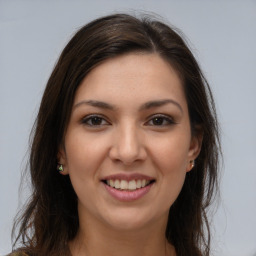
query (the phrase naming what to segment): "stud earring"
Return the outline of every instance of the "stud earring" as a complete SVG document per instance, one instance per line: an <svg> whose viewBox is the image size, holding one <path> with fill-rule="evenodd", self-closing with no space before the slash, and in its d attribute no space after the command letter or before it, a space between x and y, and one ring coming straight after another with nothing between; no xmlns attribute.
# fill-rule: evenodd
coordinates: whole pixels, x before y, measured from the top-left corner
<svg viewBox="0 0 256 256"><path fill-rule="evenodd" d="M64 168L62 164L58 164L57 167L57 169L61 174L64 170Z"/></svg>
<svg viewBox="0 0 256 256"><path fill-rule="evenodd" d="M190 170L194 168L195 164L195 160L190 160Z"/></svg>

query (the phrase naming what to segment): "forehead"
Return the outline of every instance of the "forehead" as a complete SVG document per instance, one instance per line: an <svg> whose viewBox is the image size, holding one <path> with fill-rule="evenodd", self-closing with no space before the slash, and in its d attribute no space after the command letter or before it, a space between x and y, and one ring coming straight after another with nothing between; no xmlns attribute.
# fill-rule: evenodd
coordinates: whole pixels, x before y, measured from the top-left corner
<svg viewBox="0 0 256 256"><path fill-rule="evenodd" d="M180 104L186 105L186 101L181 80L178 74L172 66L157 54L137 54L133 53L109 59L93 69L84 79L78 89L75 98L74 104L75 104L82 100L93 99L118 103L123 104L126 102L131 102L135 103L142 101L146 102L151 100L163 98L171 98L180 102Z"/></svg>

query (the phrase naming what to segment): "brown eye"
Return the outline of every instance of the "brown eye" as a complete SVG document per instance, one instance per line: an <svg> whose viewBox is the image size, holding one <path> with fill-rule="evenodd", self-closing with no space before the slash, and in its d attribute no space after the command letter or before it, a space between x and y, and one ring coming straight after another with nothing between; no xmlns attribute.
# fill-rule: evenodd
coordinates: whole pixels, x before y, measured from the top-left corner
<svg viewBox="0 0 256 256"><path fill-rule="evenodd" d="M162 125L164 122L165 121L164 118L160 117L156 117L152 119L152 120L153 125Z"/></svg>
<svg viewBox="0 0 256 256"><path fill-rule="evenodd" d="M107 125L109 124L103 117L95 115L87 117L82 120L82 123L89 126L98 126Z"/></svg>
<svg viewBox="0 0 256 256"><path fill-rule="evenodd" d="M175 124L175 123L171 117L163 115L156 115L158 116L154 116L145 124L152 126L165 126Z"/></svg>

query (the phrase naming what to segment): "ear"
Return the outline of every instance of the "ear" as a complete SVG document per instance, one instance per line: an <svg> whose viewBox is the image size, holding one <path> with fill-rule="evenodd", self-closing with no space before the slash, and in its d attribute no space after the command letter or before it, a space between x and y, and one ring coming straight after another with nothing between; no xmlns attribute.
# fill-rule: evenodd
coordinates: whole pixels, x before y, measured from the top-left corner
<svg viewBox="0 0 256 256"><path fill-rule="evenodd" d="M188 155L187 172L188 172L193 169L194 165L194 162L200 153L203 139L203 134L201 130L201 129L198 128L194 133L191 138L189 150Z"/></svg>
<svg viewBox="0 0 256 256"><path fill-rule="evenodd" d="M66 154L64 146L60 146L59 150L57 155L58 165L62 165L63 169L64 170L60 171L59 170L60 174L64 175L68 175L69 171L68 173L67 162Z"/></svg>

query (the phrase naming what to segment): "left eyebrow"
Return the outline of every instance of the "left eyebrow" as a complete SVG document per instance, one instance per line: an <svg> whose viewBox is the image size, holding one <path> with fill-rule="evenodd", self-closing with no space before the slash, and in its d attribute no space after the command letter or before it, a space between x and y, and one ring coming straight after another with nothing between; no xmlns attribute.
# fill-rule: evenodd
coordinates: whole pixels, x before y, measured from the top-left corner
<svg viewBox="0 0 256 256"><path fill-rule="evenodd" d="M182 113L183 113L183 110L180 104L174 100L170 99L165 99L161 100L151 101L147 102L140 107L141 112L142 110L146 110L152 108L159 107L163 106L167 104L173 104L179 108Z"/></svg>

